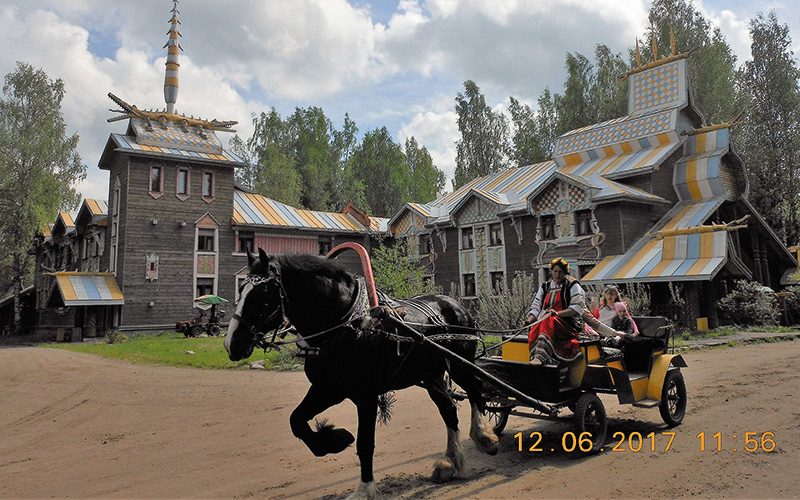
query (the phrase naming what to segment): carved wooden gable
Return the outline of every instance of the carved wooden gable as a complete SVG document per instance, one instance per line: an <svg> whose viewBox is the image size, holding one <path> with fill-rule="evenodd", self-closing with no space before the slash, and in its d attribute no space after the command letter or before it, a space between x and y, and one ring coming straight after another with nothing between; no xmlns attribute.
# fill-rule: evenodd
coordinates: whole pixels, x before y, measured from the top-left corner
<svg viewBox="0 0 800 500"><path fill-rule="evenodd" d="M554 214L558 212L559 205L565 202L569 203L573 209L582 207L587 204L588 194L586 190L578 186L557 179L531 201L531 207L536 214Z"/></svg>
<svg viewBox="0 0 800 500"><path fill-rule="evenodd" d="M454 215L454 219L457 226L473 224L478 222L492 220L496 219L497 206L486 201L478 197L473 196L472 198L466 201L463 205Z"/></svg>
<svg viewBox="0 0 800 500"><path fill-rule="evenodd" d="M206 213L205 215L196 222L196 227L203 229L215 229L220 226L215 219L210 213Z"/></svg>

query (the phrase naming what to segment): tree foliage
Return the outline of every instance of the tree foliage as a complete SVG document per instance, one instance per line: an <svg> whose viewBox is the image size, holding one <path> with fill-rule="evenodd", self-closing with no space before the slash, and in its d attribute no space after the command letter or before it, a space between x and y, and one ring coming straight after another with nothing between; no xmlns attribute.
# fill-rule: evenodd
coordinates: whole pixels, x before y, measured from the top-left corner
<svg viewBox="0 0 800 500"><path fill-rule="evenodd" d="M485 98L475 82L468 80L464 82L465 92L457 94L455 108L458 115L457 123L461 137L456 144L456 164L452 188L458 188L474 178L484 176L508 167L508 123L504 114L494 111L486 105Z"/></svg>
<svg viewBox="0 0 800 500"><path fill-rule="evenodd" d="M708 123L720 123L728 121L740 112L740 105L737 97L736 84L736 58L721 31L718 27L712 25L694 6L691 0L653 0L649 14L651 27L646 31L641 49L642 63L653 61L651 41L655 34L658 58L662 58L671 54L670 29L674 36L676 53L683 53L696 48L697 52L688 59L689 76L693 90L694 104L705 117Z"/></svg>
<svg viewBox="0 0 800 500"><path fill-rule="evenodd" d="M405 155L410 174L405 195L406 200L424 203L434 200L445 187L445 174L434 165L432 157L425 146L420 146L413 136L405 140Z"/></svg>
<svg viewBox="0 0 800 500"><path fill-rule="evenodd" d="M595 64L579 53L568 53L565 62L568 74L562 94L552 94L547 87L537 100L538 108L535 112L531 107L510 96L509 111L512 117L513 135L511 142L510 157L517 167L545 161L551 156L554 140L560 135L571 130L623 116L627 113L627 84L617 78L629 68L619 54L614 54L607 46L600 44L595 48Z"/></svg>
<svg viewBox="0 0 800 500"><path fill-rule="evenodd" d="M352 158L352 171L355 177L363 182L365 186L364 193L369 212L381 216L390 216L396 213L406 200L406 185L410 177L406 160L400 145L394 142L385 126L373 131L366 133L362 142L356 149Z"/></svg>
<svg viewBox="0 0 800 500"><path fill-rule="evenodd" d="M750 282L746 280L736 280L736 289L716 303L720 311L730 316L734 323L740 325L776 325L780 314L778 308L777 299L774 293L765 293L761 284L756 282Z"/></svg>
<svg viewBox="0 0 800 500"><path fill-rule="evenodd" d="M377 288L391 297L400 299L407 298L425 293L438 293L433 287L424 281L425 268L418 260L409 258L408 242L404 239L397 239L394 245L382 245L374 250L371 260L375 284Z"/></svg>
<svg viewBox="0 0 800 500"><path fill-rule="evenodd" d="M750 173L751 192L750 199L786 244L797 244L800 240L800 90L798 86L800 70L790 48L792 43L788 26L779 23L773 11L765 18L762 14L753 19L750 24L752 60L746 61L740 75L743 91L746 96L746 118L740 134L741 152Z"/></svg>
<svg viewBox="0 0 800 500"><path fill-rule="evenodd" d="M341 211L349 202L373 215L391 217L407 201L430 202L444 186L444 173L435 166L428 150L411 137L406 142L404 151L402 146L394 141L385 127L368 132L359 143L356 123L346 114L342 130L337 130L319 107L296 108L294 113L284 119L274 108L253 117L254 133L245 143L239 136L232 139L230 148L245 160L246 166L238 170L236 176L237 182L259 194L296 207L325 211Z"/></svg>
<svg viewBox="0 0 800 500"><path fill-rule="evenodd" d="M50 80L46 72L18 61L16 71L5 76L2 99L0 99L0 211L3 215L0 219L0 260L10 267L15 299L15 324L20 327L19 293L25 279L32 272L32 259L28 252L35 233L45 224L52 221L58 211L76 208L80 198L74 184L85 178L86 168L76 150L79 138L77 134L69 135L61 110L61 103L65 94L63 80Z"/></svg>

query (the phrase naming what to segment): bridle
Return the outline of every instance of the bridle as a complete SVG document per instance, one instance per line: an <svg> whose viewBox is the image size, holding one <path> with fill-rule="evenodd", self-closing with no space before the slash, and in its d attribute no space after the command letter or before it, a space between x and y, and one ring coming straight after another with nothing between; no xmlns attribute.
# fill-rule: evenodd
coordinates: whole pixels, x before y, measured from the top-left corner
<svg viewBox="0 0 800 500"><path fill-rule="evenodd" d="M266 337L268 333L260 331L279 315L284 320L273 329L273 342L281 325L286 325L289 321L287 317L288 306L285 289L280 279L280 275L266 276L250 274L246 277L242 286L249 284L253 286L250 293L260 287L268 288L273 287L277 287L278 294L280 299L277 307L269 314L265 311L261 312L253 324L241 317L238 313L234 313L232 318L237 320L242 327L246 328L255 340L255 345L261 348L267 345Z"/></svg>

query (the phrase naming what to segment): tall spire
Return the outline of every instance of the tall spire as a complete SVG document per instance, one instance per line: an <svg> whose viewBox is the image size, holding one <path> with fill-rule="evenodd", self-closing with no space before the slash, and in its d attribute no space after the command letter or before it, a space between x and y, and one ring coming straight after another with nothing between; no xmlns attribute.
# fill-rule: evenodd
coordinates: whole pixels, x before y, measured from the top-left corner
<svg viewBox="0 0 800 500"><path fill-rule="evenodd" d="M178 71L180 66L178 61L179 57L179 50L183 50L179 42L180 33L178 26L180 23L178 19L178 0L173 0L172 16L170 21L171 25L169 32L168 30L169 39L163 48L168 48L164 86L164 94L167 107L166 113L175 113L175 104L177 100L179 85Z"/></svg>

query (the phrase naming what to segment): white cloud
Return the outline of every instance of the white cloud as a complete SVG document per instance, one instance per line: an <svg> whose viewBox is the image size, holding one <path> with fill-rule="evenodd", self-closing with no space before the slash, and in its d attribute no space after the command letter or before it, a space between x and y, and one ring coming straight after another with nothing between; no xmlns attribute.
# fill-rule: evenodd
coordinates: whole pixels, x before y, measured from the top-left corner
<svg viewBox="0 0 800 500"><path fill-rule="evenodd" d="M449 96L441 96L430 103L429 109L418 111L410 121L402 125L397 139L399 143L404 144L406 139L412 136L416 138L419 144L427 148L436 166L445 173L446 179L445 189L450 190L455 168L456 149L455 144L460 137L457 125L457 115L453 109L452 100Z"/></svg>

